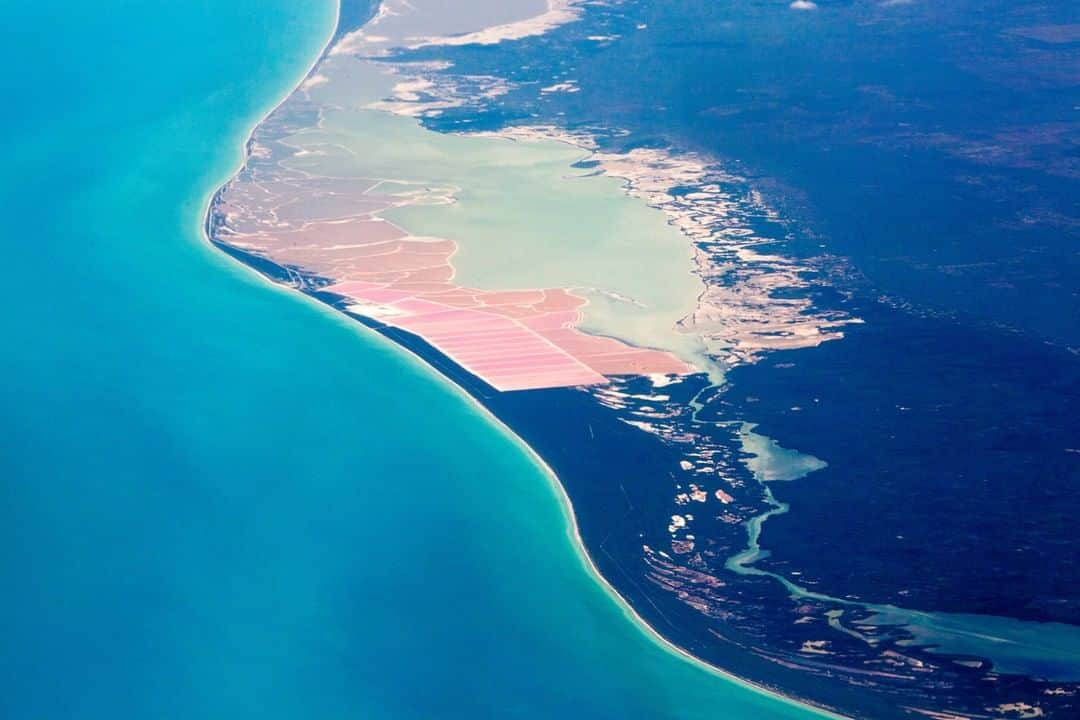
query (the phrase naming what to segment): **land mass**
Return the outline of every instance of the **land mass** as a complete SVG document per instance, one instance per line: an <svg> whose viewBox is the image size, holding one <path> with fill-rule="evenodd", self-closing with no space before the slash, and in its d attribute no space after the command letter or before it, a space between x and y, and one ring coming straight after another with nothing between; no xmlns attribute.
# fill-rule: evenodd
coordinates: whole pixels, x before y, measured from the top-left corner
<svg viewBox="0 0 1080 720"><path fill-rule="evenodd" d="M302 85L253 132L243 170L214 196L206 224L211 242L273 280L310 294L410 350L462 387L526 441L555 471L573 502L585 547L601 573L645 621L676 646L726 671L788 696L859 717L1031 717L1075 708L1076 683L996 671L991 657L921 646L906 614L880 623L881 608L793 589L753 566L746 551L778 506L755 457L795 477L818 467L805 456L762 443L751 448L746 424L723 418L724 388L716 382L727 366L752 363L771 352L817 346L843 337L843 327L858 320L843 313L817 313L804 296L814 269L777 254L754 232L736 225L740 210L765 213L757 199L741 202L725 188L733 180L714 174L698 160L652 152L604 157L554 133L516 131L497 138L458 136L449 145L401 142L426 131L401 109L401 102L450 107L461 98L407 76L408 66L394 67L379 19L365 3L344 3L333 44ZM528 193L513 195L518 204L451 171L478 158L521 180L541 171L594 194L605 215L591 225L584 216L563 224L572 237L530 235L536 224L502 235L506 216L527 217ZM610 241L653 254L606 266L596 260L547 264L544 259ZM565 4L538 26L507 23L468 42L521 37L576 16ZM497 273L468 254L492 225L508 259ZM426 27L407 36L437 46L440 34ZM609 241L574 227L613 227ZM635 238L647 222L662 242ZM642 263L653 276L641 282Z"/></svg>

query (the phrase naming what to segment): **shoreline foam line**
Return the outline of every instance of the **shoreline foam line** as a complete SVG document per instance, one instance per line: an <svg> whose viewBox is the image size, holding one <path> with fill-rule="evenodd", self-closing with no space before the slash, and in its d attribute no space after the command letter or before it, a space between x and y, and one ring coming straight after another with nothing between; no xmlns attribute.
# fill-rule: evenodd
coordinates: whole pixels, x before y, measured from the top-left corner
<svg viewBox="0 0 1080 720"><path fill-rule="evenodd" d="M583 569L593 578L637 630L674 656L714 676L757 694L813 713L824 718L846 720L850 717L782 693L740 677L700 658L666 638L643 618L602 574L589 553L580 532L577 517L567 491L550 465L519 435L460 384L437 369L419 354L308 293L275 281L255 267L226 253L212 237L213 205L220 194L247 163L255 131L306 82L333 47L341 17L341 0L336 0L333 24L322 49L295 85L254 123L241 144L240 161L223 182L214 184L205 197L200 225L203 239L225 266L245 270L260 278L263 284L292 297L301 296L345 327L367 333L378 342L411 359L417 368L437 379L457 394L519 449L523 451L546 477L564 516L566 536Z"/></svg>
<svg viewBox="0 0 1080 720"><path fill-rule="evenodd" d="M299 80L251 126L242 143L239 161L222 182L215 183L213 191L206 196L202 206L203 212L202 230L205 240L212 242L213 207L215 202L228 185L245 166L250 156L255 133L276 111L312 77L315 70L328 54L338 34L338 29L341 19L341 8L342 0L333 0L334 15L329 35L323 42L321 51L311 62Z"/></svg>

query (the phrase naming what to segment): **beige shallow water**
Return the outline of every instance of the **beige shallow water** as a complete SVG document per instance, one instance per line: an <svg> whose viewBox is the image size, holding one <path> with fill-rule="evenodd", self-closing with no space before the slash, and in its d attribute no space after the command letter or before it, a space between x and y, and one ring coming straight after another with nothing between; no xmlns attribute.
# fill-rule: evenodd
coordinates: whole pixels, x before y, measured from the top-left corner
<svg viewBox="0 0 1080 720"><path fill-rule="evenodd" d="M618 338L634 345L665 349L690 362L701 362L701 341L680 331L676 324L693 311L703 285L693 271L691 244L660 212L625 194L622 180L571 167L588 156L584 150L558 141L445 134L426 131L415 119L366 108L389 94L397 80L370 63L341 55L328 60L318 71L327 80L309 91L313 99L326 108L321 128L296 133L288 142L306 153L287 164L316 174L343 177L392 178L414 199L411 204L381 214L413 234L449 238L459 246L452 260L457 284L488 290L508 290L567 287L589 299L581 327L589 332Z"/></svg>

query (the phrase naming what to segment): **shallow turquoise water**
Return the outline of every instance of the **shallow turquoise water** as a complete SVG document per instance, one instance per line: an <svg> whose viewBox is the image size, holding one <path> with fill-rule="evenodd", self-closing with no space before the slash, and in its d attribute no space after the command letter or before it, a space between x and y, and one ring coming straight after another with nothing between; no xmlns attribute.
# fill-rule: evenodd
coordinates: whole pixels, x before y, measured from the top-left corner
<svg viewBox="0 0 1080 720"><path fill-rule="evenodd" d="M248 127L297 79L331 28L333 4L267 0L118 2L105 9L80 2L25 4L4 0L5 26L20 30L0 44L7 102L0 142L6 161L0 193L8 215L0 361L0 634L0 715L6 718L429 718L434 717L803 718L812 714L734 685L685 662L652 641L587 573L567 534L567 520L555 490L527 455L448 386L402 353L296 294L273 288L202 243L199 224L206 195L234 169Z"/></svg>

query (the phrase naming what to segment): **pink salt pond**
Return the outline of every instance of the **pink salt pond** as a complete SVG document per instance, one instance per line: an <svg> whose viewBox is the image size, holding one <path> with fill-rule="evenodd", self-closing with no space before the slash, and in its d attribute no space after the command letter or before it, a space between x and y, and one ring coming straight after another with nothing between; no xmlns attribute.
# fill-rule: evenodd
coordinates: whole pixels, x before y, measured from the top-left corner
<svg viewBox="0 0 1080 720"><path fill-rule="evenodd" d="M667 353L630 347L616 340L587 335L575 329L583 300L563 291L482 292L453 287L441 292L411 292L392 285L361 281L345 281L323 289L357 301L356 312L364 313L364 306L371 306L370 315L385 323L416 334L465 369L501 391L598 384L606 382L605 374L688 373L691 368ZM443 294L448 302L439 301Z"/></svg>
<svg viewBox="0 0 1080 720"><path fill-rule="evenodd" d="M300 268L314 275L336 280L324 290L355 300L355 311L418 335L455 362L500 391L599 384L608 375L691 372L691 368L666 352L632 347L613 339L589 335L577 330L585 300L563 289L484 291L455 285L451 260L457 245L448 239L412 235L376 215L392 203L369 194L341 205L337 196L309 198L285 183L237 199L274 207L299 207L309 200L319 202L318 220L310 222L281 222L283 215L259 211L258 216L275 218L275 223L251 223L243 202L231 207L232 221L244 226L229 237L246 248L254 249L275 262Z"/></svg>

